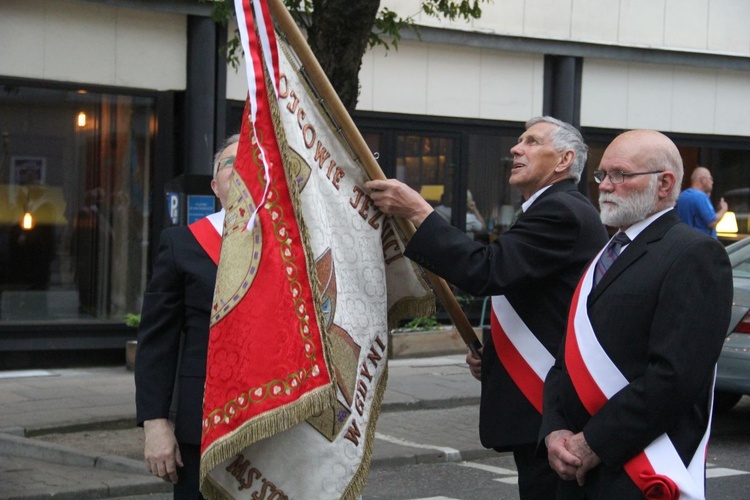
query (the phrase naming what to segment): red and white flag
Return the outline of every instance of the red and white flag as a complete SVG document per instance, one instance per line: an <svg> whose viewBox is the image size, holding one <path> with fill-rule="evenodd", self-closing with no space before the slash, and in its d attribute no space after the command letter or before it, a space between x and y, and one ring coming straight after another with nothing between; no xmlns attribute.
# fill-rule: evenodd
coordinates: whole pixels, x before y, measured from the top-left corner
<svg viewBox="0 0 750 500"><path fill-rule="evenodd" d="M401 315L423 315L434 306L433 298L415 265L403 257L404 239L393 223L374 207L362 187L368 177L302 75L295 54L280 36L277 40L265 1L236 0L238 21L243 38L250 90L229 197L214 300L205 391L200 488L208 498L355 498L362 493L369 468L376 423L387 380L388 332Z"/></svg>

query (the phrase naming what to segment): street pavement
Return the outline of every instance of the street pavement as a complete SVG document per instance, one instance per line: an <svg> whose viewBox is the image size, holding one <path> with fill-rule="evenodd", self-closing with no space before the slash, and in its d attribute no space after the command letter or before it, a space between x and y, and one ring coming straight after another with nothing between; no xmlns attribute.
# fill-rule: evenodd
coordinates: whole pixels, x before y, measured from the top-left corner
<svg viewBox="0 0 750 500"><path fill-rule="evenodd" d="M134 387L133 374L123 366L70 369L30 370L0 373L0 499L39 499L48 498L80 500L98 498L166 498L171 486L149 475L141 459L142 431L135 428ZM477 432L480 383L470 376L463 354L389 360L389 378L373 450L373 468L392 465L467 460L498 455L480 445Z"/></svg>

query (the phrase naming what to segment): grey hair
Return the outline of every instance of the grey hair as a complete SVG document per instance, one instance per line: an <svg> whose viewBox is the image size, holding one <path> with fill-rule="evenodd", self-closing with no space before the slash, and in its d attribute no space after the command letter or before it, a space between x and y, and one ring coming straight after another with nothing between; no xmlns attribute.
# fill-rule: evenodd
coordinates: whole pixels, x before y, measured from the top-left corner
<svg viewBox="0 0 750 500"><path fill-rule="evenodd" d="M529 119L525 124L526 130L537 123L548 123L558 126L551 134L553 146L558 152L563 152L569 150L574 151L574 160L569 169L570 178L577 183L580 181L583 170L587 160L588 152L588 147L585 143L581 134L574 126L550 116L540 116Z"/></svg>
<svg viewBox="0 0 750 500"><path fill-rule="evenodd" d="M226 148L233 144L238 142L240 138L240 134L235 134L226 138L220 147L217 151L214 156L213 163L213 177L215 178L217 174L218 170L219 161L222 154Z"/></svg>

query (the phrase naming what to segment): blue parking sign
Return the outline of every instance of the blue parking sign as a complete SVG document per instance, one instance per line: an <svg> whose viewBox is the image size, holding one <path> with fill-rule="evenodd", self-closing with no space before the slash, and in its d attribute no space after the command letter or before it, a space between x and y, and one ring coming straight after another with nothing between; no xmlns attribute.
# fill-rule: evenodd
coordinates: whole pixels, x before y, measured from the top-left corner
<svg viewBox="0 0 750 500"><path fill-rule="evenodd" d="M167 209L172 225L177 225L179 222L179 197L178 193L172 192L166 192Z"/></svg>

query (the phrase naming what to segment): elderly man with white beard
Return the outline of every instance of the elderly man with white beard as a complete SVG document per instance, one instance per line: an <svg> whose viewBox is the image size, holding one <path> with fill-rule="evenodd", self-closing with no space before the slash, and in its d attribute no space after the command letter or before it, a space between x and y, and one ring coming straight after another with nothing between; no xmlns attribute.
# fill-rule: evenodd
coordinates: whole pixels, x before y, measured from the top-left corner
<svg viewBox="0 0 750 500"><path fill-rule="evenodd" d="M674 208L684 172L679 152L670 139L656 131L636 130L623 133L608 146L593 177L599 184L601 221L619 230L583 274L572 302L565 341L545 381L543 421L539 438L546 444L549 463L561 478L557 498L568 499L705 498L705 455L710 427L715 367L729 322L732 297L731 269L726 252L717 241L682 224Z"/></svg>

